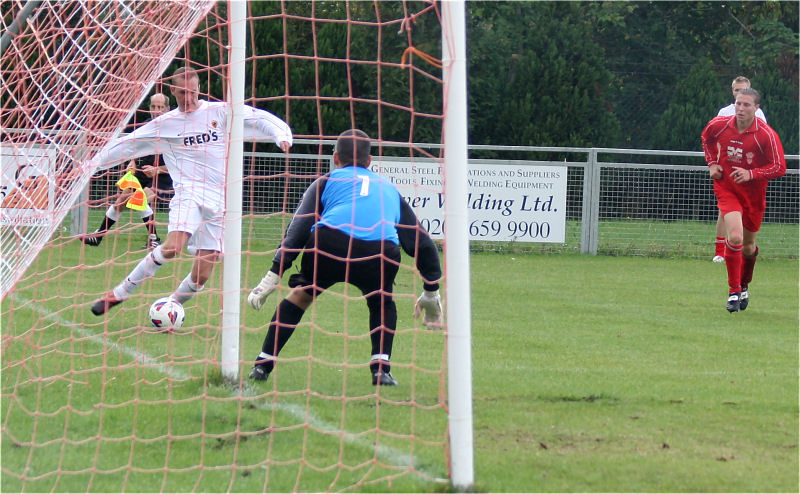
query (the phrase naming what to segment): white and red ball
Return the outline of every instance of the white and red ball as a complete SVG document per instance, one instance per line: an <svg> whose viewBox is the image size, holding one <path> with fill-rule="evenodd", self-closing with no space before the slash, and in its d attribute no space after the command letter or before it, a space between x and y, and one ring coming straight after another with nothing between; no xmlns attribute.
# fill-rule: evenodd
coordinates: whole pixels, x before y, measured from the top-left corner
<svg viewBox="0 0 800 494"><path fill-rule="evenodd" d="M149 317L151 322L155 327L165 331L170 331L181 327L185 318L185 311L182 305L178 302L168 297L164 297L154 301L149 310Z"/></svg>

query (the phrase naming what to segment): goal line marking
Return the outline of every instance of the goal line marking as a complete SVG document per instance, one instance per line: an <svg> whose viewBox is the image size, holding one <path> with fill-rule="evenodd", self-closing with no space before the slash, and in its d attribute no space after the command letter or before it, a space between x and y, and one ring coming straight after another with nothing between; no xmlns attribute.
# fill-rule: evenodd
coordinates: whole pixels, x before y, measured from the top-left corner
<svg viewBox="0 0 800 494"><path fill-rule="evenodd" d="M191 376L174 367L164 365L148 354L131 347L110 341L87 329L81 324L67 319L31 300L13 292L9 295L13 300L41 316L45 320L51 320L63 326L73 328L77 333L100 346L119 351L137 361L152 367L166 376L178 380L188 380ZM409 467L416 476L424 480L434 479L437 483L447 482L450 480L439 477L435 474L427 471L416 464L408 454L398 449L383 445L376 446L371 442L354 433L346 431L342 431L346 441L369 451L376 451L377 455L395 467ZM263 410L273 409L286 413L299 420L305 420L308 424L326 432L341 432L334 424L323 420L304 408L291 404L267 402L256 403L257 408ZM256 396L252 388L245 383L240 392L232 392L230 396L234 398L241 396L250 397Z"/></svg>

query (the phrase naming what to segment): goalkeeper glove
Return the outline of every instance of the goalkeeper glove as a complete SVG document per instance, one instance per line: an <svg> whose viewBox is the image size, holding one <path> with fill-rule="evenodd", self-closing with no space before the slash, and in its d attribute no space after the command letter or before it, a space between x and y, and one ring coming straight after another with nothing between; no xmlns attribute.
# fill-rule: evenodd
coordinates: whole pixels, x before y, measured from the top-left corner
<svg viewBox="0 0 800 494"><path fill-rule="evenodd" d="M417 300L415 305L414 316L416 318L424 314L423 322L428 329L440 328L442 325L442 309L441 298L438 290L434 291L423 290L423 292Z"/></svg>
<svg viewBox="0 0 800 494"><path fill-rule="evenodd" d="M269 270L256 287L251 292L248 297L248 302L255 310L260 310L268 296L274 291L275 291L280 280L280 277L275 273Z"/></svg>

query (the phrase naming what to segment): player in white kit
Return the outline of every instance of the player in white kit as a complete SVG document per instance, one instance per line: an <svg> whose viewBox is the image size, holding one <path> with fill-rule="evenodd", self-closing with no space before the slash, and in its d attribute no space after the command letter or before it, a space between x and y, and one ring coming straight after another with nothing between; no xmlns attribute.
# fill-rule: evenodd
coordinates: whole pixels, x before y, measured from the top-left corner
<svg viewBox="0 0 800 494"><path fill-rule="evenodd" d="M89 164L100 169L110 168L120 161L147 155L160 154L173 180L174 194L169 206L168 235L164 243L147 254L121 283L91 306L91 311L96 315L102 315L131 296L140 283L153 276L159 267L182 251L186 247L195 252L195 260L191 271L170 296L182 304L199 292L210 277L222 251L223 217L225 202L225 178L227 143L226 125L228 109L228 103L199 100L199 76L190 68L179 68L170 79L169 85L179 107L160 116L125 136L110 141ZM290 127L282 120L269 112L244 105L244 139L271 139L287 154L293 141Z"/></svg>

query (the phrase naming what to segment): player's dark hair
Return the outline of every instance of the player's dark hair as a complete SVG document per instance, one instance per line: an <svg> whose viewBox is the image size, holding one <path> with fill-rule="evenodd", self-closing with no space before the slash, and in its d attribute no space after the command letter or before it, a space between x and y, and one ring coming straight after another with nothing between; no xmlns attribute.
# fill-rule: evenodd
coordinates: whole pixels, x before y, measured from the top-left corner
<svg viewBox="0 0 800 494"><path fill-rule="evenodd" d="M739 91L738 95L748 95L753 96L755 105L760 105L760 94L755 89L751 88L746 88Z"/></svg>
<svg viewBox="0 0 800 494"><path fill-rule="evenodd" d="M336 145L336 151L339 156L339 161L344 165L354 165L365 168L369 165L370 151L371 146L369 136L364 132L358 129L351 129L342 133L338 138Z"/></svg>

